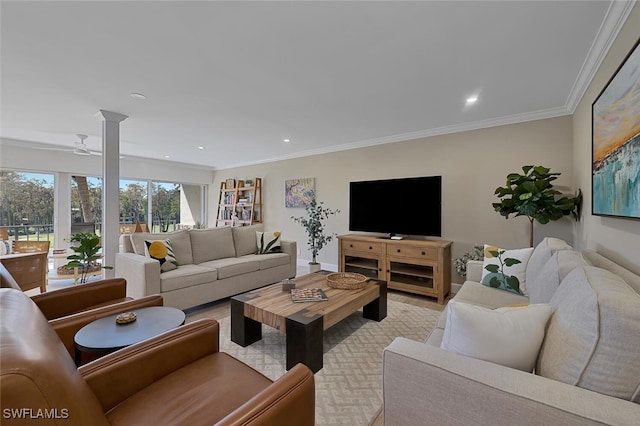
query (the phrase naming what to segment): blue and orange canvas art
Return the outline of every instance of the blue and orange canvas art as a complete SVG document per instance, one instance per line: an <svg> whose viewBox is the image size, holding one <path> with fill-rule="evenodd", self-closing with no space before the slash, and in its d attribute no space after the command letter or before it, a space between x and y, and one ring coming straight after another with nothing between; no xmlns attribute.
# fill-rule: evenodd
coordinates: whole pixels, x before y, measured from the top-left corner
<svg viewBox="0 0 640 426"><path fill-rule="evenodd" d="M640 218L640 48L638 42L631 52L592 106L593 120L592 151L592 211L594 215Z"/></svg>

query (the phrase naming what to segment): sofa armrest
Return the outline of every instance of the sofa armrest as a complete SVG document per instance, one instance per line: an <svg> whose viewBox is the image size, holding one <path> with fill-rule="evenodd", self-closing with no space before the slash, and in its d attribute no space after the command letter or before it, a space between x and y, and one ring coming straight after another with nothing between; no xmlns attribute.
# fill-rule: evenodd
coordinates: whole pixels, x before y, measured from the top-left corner
<svg viewBox="0 0 640 426"><path fill-rule="evenodd" d="M291 266L290 278L294 278L297 273L297 241L281 241L281 252L289 254L291 262L290 264Z"/></svg>
<svg viewBox="0 0 640 426"><path fill-rule="evenodd" d="M74 338L76 333L84 326L98 319L111 315L140 308L154 306L163 306L163 298L159 295L153 295L142 298L118 303L78 313L55 319L49 321L49 323L56 332L72 358L75 357L75 343Z"/></svg>
<svg viewBox="0 0 640 426"><path fill-rule="evenodd" d="M448 425L508 424L529 425L551 424L574 425L599 424L622 425L633 425L640 416L640 405L514 369L448 352L436 347L397 337L383 352L383 384L385 425L395 425L401 419L402 424L422 424L426 418L433 424Z"/></svg>
<svg viewBox="0 0 640 426"><path fill-rule="evenodd" d="M477 260L469 260L467 263L467 271L466 280L471 281L477 282L481 282L483 266L483 261Z"/></svg>
<svg viewBox="0 0 640 426"><path fill-rule="evenodd" d="M161 293L160 282L160 265L158 261L144 256L132 253L116 253L115 262L115 276L124 278L127 282L127 296L135 298Z"/></svg>
<svg viewBox="0 0 640 426"><path fill-rule="evenodd" d="M96 306L104 305L112 301L115 303L124 301L126 297L126 280L119 278L102 280L65 288L55 291L33 295L32 299L43 313L48 320L80 312Z"/></svg>
<svg viewBox="0 0 640 426"><path fill-rule="evenodd" d="M303 426L315 424L315 387L313 374L309 368L302 364L297 364L271 385L239 407L215 425L221 426L228 425L248 425L253 424L278 425L293 424Z"/></svg>
<svg viewBox="0 0 640 426"><path fill-rule="evenodd" d="M219 351L218 339L219 329L219 323L212 319L201 319L120 350L78 368L78 370L96 395L105 412L109 410L135 393L173 372L206 356Z"/></svg>

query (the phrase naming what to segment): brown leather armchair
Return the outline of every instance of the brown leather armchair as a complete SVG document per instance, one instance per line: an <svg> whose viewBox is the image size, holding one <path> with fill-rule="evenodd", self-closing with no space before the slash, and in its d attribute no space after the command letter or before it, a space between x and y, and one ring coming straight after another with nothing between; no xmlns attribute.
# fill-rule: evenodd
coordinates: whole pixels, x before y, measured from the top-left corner
<svg viewBox="0 0 640 426"><path fill-rule="evenodd" d="M0 410L3 414L3 425L23 422L25 416L57 416L56 423L87 425L177 424L262 425L314 425L315 394L313 373L305 366L298 364L274 382L228 354L218 352L218 322L210 319L200 320L115 352L77 369L62 346L58 337L37 307L25 294L14 289L0 289L0 350L2 357L0 380Z"/></svg>
<svg viewBox="0 0 640 426"><path fill-rule="evenodd" d="M71 356L74 357L75 349L74 336L84 326L97 319L114 314L149 306L163 306L163 298L159 295L153 295L133 300L126 296L126 281L122 278L116 278L97 281L44 293L34 295L30 297L57 333ZM7 269L0 263L0 288L12 288L18 290L22 290ZM83 353L81 363L86 362L94 358L91 354Z"/></svg>

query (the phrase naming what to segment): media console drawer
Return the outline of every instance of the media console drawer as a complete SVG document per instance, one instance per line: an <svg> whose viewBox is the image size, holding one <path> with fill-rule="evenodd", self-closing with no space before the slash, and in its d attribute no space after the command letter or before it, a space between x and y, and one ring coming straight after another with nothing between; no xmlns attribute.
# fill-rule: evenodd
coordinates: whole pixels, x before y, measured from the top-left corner
<svg viewBox="0 0 640 426"><path fill-rule="evenodd" d="M375 242L352 240L343 240L341 246L342 250L351 250L356 251L363 252L380 253L378 254L384 253L384 244L379 242Z"/></svg>
<svg viewBox="0 0 640 426"><path fill-rule="evenodd" d="M408 257L420 259L437 260L438 256L438 250L433 248L427 247L422 247L392 243L393 244L387 244L387 256L404 257Z"/></svg>

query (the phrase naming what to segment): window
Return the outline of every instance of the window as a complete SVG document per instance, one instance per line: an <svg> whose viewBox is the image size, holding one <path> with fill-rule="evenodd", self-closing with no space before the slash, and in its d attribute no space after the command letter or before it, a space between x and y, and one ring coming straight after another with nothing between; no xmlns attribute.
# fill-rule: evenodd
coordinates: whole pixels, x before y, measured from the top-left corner
<svg viewBox="0 0 640 426"><path fill-rule="evenodd" d="M54 189L54 176L51 174L22 172L2 170L0 174L0 226L6 229L9 238L23 240L48 240L53 242Z"/></svg>

